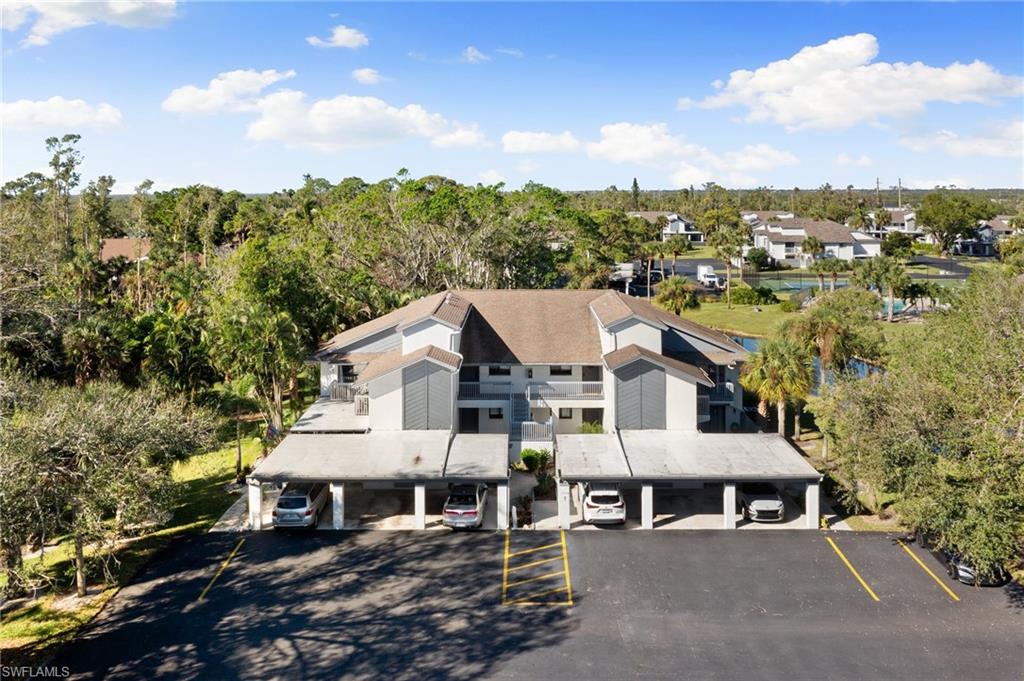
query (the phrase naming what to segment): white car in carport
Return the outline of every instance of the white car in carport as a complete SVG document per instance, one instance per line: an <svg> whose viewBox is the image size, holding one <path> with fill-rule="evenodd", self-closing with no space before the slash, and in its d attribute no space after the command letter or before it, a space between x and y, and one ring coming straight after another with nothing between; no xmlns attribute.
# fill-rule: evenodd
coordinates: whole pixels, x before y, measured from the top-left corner
<svg viewBox="0 0 1024 681"><path fill-rule="evenodd" d="M582 513L584 521L591 524L616 523L626 523L626 506L625 501L617 485L596 483L592 484L584 483L581 485L582 507Z"/></svg>
<svg viewBox="0 0 1024 681"><path fill-rule="evenodd" d="M741 486L739 502L743 518L758 522L782 522L785 517L784 503L778 490L772 483L746 483Z"/></svg>

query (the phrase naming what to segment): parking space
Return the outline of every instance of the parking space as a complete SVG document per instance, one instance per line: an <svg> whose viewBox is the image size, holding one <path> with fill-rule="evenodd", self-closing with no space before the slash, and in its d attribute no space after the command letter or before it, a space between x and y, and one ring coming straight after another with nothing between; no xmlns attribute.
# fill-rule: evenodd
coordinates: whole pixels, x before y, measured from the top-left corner
<svg viewBox="0 0 1024 681"><path fill-rule="evenodd" d="M174 545L125 588L86 636L70 646L54 660L82 678L287 678L502 679L577 678L822 679L1020 679L1024 657L1024 590L1015 587L979 589L946 581L956 600L921 565L944 577L938 562L929 554L886 535L795 531L757 533L721 532L379 532L249 533L241 543L237 535L211 534ZM871 599L845 562L850 564L878 597Z"/></svg>

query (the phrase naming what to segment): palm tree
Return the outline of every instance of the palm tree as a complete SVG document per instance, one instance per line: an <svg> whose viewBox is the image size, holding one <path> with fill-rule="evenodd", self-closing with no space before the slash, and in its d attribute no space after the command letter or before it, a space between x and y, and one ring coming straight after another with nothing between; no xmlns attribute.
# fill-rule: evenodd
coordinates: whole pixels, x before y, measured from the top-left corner
<svg viewBox="0 0 1024 681"><path fill-rule="evenodd" d="M879 256L861 262L855 267L851 280L854 284L869 290L873 287L878 291L879 295L885 294L888 300L887 321L892 322L894 313L895 292L906 285L909 279L904 265L893 258L886 256Z"/></svg>
<svg viewBox="0 0 1024 681"><path fill-rule="evenodd" d="M731 272L734 260L742 255L743 246L747 243L747 233L742 227L721 227L710 236L707 243L714 248L716 256L725 263L727 275L726 293L727 301L727 308L731 310Z"/></svg>
<svg viewBox="0 0 1024 681"><path fill-rule="evenodd" d="M819 296L824 290L824 276L827 270L827 266L828 260L813 261L809 268L813 273L817 275L819 287L818 288Z"/></svg>
<svg viewBox="0 0 1024 681"><path fill-rule="evenodd" d="M785 436L785 406L787 401L799 401L805 399L811 387L813 370L812 358L805 345L785 334L776 334L763 342L759 350L745 365L740 380L742 387L756 394L762 402L772 403L776 404L778 423L778 434Z"/></svg>
<svg viewBox="0 0 1024 681"><path fill-rule="evenodd" d="M839 273L844 272L848 270L848 266L846 262L837 258L830 258L819 261L817 264L822 271L830 275L830 292L835 292Z"/></svg>
<svg viewBox="0 0 1024 681"><path fill-rule="evenodd" d="M571 258L560 266L560 271L568 277L567 288L585 289L604 288L607 284L612 271L611 263L606 259L598 256L588 250L575 252Z"/></svg>
<svg viewBox="0 0 1024 681"><path fill-rule="evenodd" d="M664 242L666 252L671 252L672 256L672 265L671 274L676 275L676 265L679 254L692 250L692 245L689 239L680 235L673 235Z"/></svg>
<svg viewBox="0 0 1024 681"><path fill-rule="evenodd" d="M699 297L699 289L696 285L691 283L684 277L673 275L659 285L654 302L669 311L680 316L685 309L696 309L700 307Z"/></svg>
<svg viewBox="0 0 1024 681"><path fill-rule="evenodd" d="M812 263L822 254L826 251L823 242L817 237L812 235L807 237L803 242L801 246L801 250L804 257L809 257Z"/></svg>

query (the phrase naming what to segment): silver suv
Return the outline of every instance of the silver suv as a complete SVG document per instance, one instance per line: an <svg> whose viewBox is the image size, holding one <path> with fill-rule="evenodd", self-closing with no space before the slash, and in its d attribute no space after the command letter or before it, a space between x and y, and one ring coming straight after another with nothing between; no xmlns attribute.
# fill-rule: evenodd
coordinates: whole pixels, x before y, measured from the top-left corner
<svg viewBox="0 0 1024 681"><path fill-rule="evenodd" d="M278 499L272 515L274 528L317 528L320 514L326 505L328 496L328 489L326 483L288 483L284 489Z"/></svg>

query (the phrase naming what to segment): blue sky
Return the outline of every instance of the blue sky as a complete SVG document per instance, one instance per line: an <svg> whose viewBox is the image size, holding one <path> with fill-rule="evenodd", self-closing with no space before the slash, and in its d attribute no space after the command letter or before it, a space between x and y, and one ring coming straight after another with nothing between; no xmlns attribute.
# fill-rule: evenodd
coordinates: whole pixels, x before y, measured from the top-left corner
<svg viewBox="0 0 1024 681"><path fill-rule="evenodd" d="M46 166L45 137L71 131L83 134L84 179L112 173L121 193L148 177L160 188L200 182L253 192L298 185L304 172L336 181L352 174L374 181L407 167L414 175L445 174L467 183L503 181L514 188L531 179L566 189L626 187L635 176L644 188L669 188L714 181L730 186L855 186L893 185L1024 186L1024 56L1024 4L976 4L566 4L146 3L123 10L104 2L57 5L12 0L3 7L2 169L5 180Z"/></svg>

